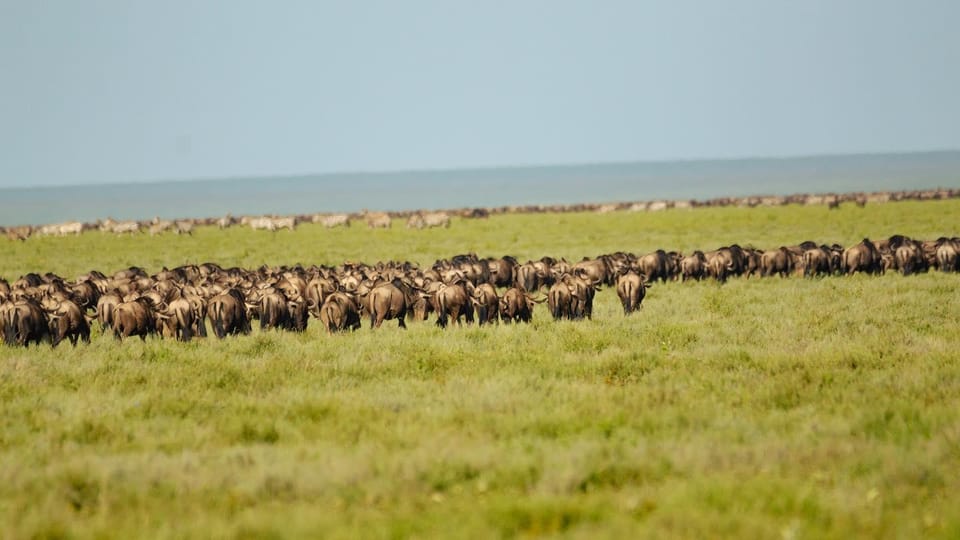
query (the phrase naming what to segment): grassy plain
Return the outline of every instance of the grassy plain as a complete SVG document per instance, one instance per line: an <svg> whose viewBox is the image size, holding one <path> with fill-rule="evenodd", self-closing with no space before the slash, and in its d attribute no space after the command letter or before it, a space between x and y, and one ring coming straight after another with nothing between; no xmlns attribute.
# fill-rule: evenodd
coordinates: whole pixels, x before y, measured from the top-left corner
<svg viewBox="0 0 960 540"><path fill-rule="evenodd" d="M756 538L960 537L960 275L745 280L655 285L639 314L624 318L612 289L598 293L594 321L554 323L539 307L532 325L438 329L430 323L329 337L312 325L304 335L264 333L222 341L118 343L97 334L91 346L0 350L0 535L6 537L491 537L544 534L571 537L752 537ZM845 243L898 233L924 238L959 234L960 200L841 208L708 209L644 214L508 215L481 221L455 220L450 230L325 230L308 224L294 233L201 229L193 237L119 238L89 232L78 238L35 238L21 244L0 242L0 275L13 279L28 271L52 271L71 277L95 268L110 272L136 263L149 269L212 260L228 266L406 259L429 265L434 259L468 251L495 256L580 258L620 250L713 248L734 242L765 248L807 240Z"/></svg>

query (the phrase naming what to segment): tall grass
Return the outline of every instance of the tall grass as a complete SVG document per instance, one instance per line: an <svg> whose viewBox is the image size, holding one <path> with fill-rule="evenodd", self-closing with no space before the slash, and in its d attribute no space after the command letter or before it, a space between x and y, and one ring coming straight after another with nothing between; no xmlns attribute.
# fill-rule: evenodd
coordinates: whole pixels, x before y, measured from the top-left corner
<svg viewBox="0 0 960 540"><path fill-rule="evenodd" d="M328 337L314 323L304 335L270 332L218 341L115 341L95 331L91 346L0 350L0 535L7 537L503 537L556 534L579 537L957 537L960 533L960 276L934 273L915 276L747 280L655 285L639 313L624 317L612 289L599 292L593 321L553 322L539 306L533 324L439 329L429 323ZM548 254L572 259L614 251L709 248L735 242L767 248L809 239L847 244L896 232L923 238L957 234L958 201L843 208L714 209L652 214L515 215L455 222L449 230L332 230L303 225L296 233L201 229L193 237L117 238L95 234L0 245L0 273L8 277L47 269L70 276L95 268L110 271L134 264L150 269L204 260L243 265L408 259L425 264L460 252L533 258Z"/></svg>

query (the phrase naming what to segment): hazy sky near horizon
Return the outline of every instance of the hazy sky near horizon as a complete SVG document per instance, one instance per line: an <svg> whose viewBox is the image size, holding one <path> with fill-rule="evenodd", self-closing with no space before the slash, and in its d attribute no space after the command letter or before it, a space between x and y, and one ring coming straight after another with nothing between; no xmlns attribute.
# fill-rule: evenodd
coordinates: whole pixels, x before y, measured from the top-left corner
<svg viewBox="0 0 960 540"><path fill-rule="evenodd" d="M883 0L579 1L267 1L0 0L0 187L182 179L220 176L453 168L486 166L960 149L960 2L950 0L887 1Z"/></svg>

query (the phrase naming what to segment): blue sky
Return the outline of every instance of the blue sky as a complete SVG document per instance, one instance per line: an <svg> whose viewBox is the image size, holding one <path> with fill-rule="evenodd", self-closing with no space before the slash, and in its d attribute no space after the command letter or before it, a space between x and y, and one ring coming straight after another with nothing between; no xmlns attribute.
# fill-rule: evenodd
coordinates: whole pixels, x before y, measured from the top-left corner
<svg viewBox="0 0 960 540"><path fill-rule="evenodd" d="M248 175L453 168L486 166L925 150L960 148L960 2L735 0L723 2L649 1L399 1L319 2L60 0L30 2L0 1L0 186L101 183Z"/></svg>

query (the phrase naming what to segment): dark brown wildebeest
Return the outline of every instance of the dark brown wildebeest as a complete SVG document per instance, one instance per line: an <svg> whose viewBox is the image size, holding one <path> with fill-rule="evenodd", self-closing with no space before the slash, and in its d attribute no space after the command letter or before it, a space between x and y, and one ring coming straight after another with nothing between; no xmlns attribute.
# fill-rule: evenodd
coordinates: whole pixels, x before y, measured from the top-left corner
<svg viewBox="0 0 960 540"><path fill-rule="evenodd" d="M308 309L313 316L319 318L320 316L320 307L324 302L327 296L338 291L338 284L335 278L322 276L315 276L308 281L303 292L303 296L307 303Z"/></svg>
<svg viewBox="0 0 960 540"><path fill-rule="evenodd" d="M687 256L682 259L680 264L681 270L681 281L685 281L689 279L702 280L706 275L706 259L702 251L696 250L692 254Z"/></svg>
<svg viewBox="0 0 960 540"><path fill-rule="evenodd" d="M544 257L537 261L528 261L517 268L516 279L515 285L527 291L534 291L538 290L542 287L552 285L556 280L553 266L557 261L548 257Z"/></svg>
<svg viewBox="0 0 960 540"><path fill-rule="evenodd" d="M497 287L511 287L516 281L516 273L519 265L516 259L510 256L505 256L498 259L485 259L492 284Z"/></svg>
<svg viewBox="0 0 960 540"><path fill-rule="evenodd" d="M397 319L399 328L406 328L404 318L408 309L403 291L393 282L384 282L378 283L363 282L356 292L360 298L363 309L369 314L371 321L371 328L379 328L384 320Z"/></svg>
<svg viewBox="0 0 960 540"><path fill-rule="evenodd" d="M180 341L189 342L193 337L196 324L194 309L190 302L184 298L180 297L158 306L155 310L155 314L157 321L165 331L161 335L168 334L176 339Z"/></svg>
<svg viewBox="0 0 960 540"><path fill-rule="evenodd" d="M129 301L125 301L117 305L114 309L113 320L114 336L121 341L125 338L136 335L145 341L147 335L156 333L156 319L154 315L152 302L147 297L140 297Z"/></svg>
<svg viewBox="0 0 960 540"><path fill-rule="evenodd" d="M349 329L354 331L360 327L360 316L356 302L351 296L343 292L335 292L328 295L319 310L320 316L319 318L326 329L331 333Z"/></svg>
<svg viewBox="0 0 960 540"><path fill-rule="evenodd" d="M507 290L500 299L500 317L502 321L506 323L517 322L524 322L529 323L532 319L534 305L545 300L534 300L533 297L521 288L514 287Z"/></svg>
<svg viewBox="0 0 960 540"><path fill-rule="evenodd" d="M101 330L113 329L114 317L114 310L116 306L123 302L121 295L115 289L114 291L101 295L97 302L94 312L94 316L99 320L101 326Z"/></svg>
<svg viewBox="0 0 960 540"><path fill-rule="evenodd" d="M719 250L705 253L706 263L705 271L707 276L711 277L722 283L724 283L732 273L734 269L733 265L724 253Z"/></svg>
<svg viewBox="0 0 960 540"><path fill-rule="evenodd" d="M80 306L72 300L65 298L57 298L50 296L45 296L41 302L41 306L47 314L52 346L56 347L63 339L69 339L72 345L76 346L77 342L82 339L86 343L90 343L90 328Z"/></svg>
<svg viewBox="0 0 960 540"><path fill-rule="evenodd" d="M562 279L566 282L570 290L572 297L570 316L573 319L592 318L593 301L597 290L599 290L600 283L592 281L580 275L572 274L565 274Z"/></svg>
<svg viewBox="0 0 960 540"><path fill-rule="evenodd" d="M258 310L261 330L284 328L289 324L290 317L290 311L287 299L284 295L275 289L269 288L262 291L258 304Z"/></svg>
<svg viewBox="0 0 960 540"><path fill-rule="evenodd" d="M228 334L238 335L242 334L246 335L252 331L245 306L244 294L235 288L232 288L212 298L209 303L207 314L215 333L218 338L222 339Z"/></svg>
<svg viewBox="0 0 960 540"><path fill-rule="evenodd" d="M547 294L547 299L549 310L555 321L563 318L572 319L573 301L573 295L567 282L562 279L551 286Z"/></svg>
<svg viewBox="0 0 960 540"><path fill-rule="evenodd" d="M287 305L289 315L286 324L283 328L287 330L298 332L302 332L306 331L309 318L309 313L306 301L300 296L294 298L288 299Z"/></svg>
<svg viewBox="0 0 960 540"><path fill-rule="evenodd" d="M805 249L802 255L801 264L802 272L805 277L812 277L822 275L830 275L831 271L831 251L823 245L809 249Z"/></svg>
<svg viewBox="0 0 960 540"><path fill-rule="evenodd" d="M499 298L493 285L487 283L483 283L475 288L472 298L472 301L476 307L478 324L481 326L490 322L494 322L498 321L498 316Z"/></svg>
<svg viewBox="0 0 960 540"><path fill-rule="evenodd" d="M762 251L754 248L743 248L744 264L743 274L748 278L760 274L762 267Z"/></svg>
<svg viewBox="0 0 960 540"><path fill-rule="evenodd" d="M871 274L881 273L883 269L881 265L881 256L879 251L875 245L868 239L864 238L860 243L845 250L842 257L842 267L844 272L849 275L858 272L863 272Z"/></svg>
<svg viewBox="0 0 960 540"><path fill-rule="evenodd" d="M654 252L645 255L639 258L637 264L638 270L647 277L648 282L653 282L660 278L665 283L670 277L670 272L671 264L669 255L663 249L659 249Z"/></svg>
<svg viewBox="0 0 960 540"><path fill-rule="evenodd" d="M904 276L920 271L925 271L928 269L926 260L923 255L922 247L920 243L906 238L894 251L895 262L898 268Z"/></svg>
<svg viewBox="0 0 960 540"><path fill-rule="evenodd" d="M94 283L89 280L79 280L68 287L72 298L82 310L91 309L95 309L100 296L100 292Z"/></svg>
<svg viewBox="0 0 960 540"><path fill-rule="evenodd" d="M30 342L35 342L38 346L42 340L49 335L49 327L45 313L35 300L28 298L22 298L13 302L7 302L0 306L0 317L2 317L3 335L4 342L8 345L29 346Z"/></svg>
<svg viewBox="0 0 960 540"><path fill-rule="evenodd" d="M617 278L616 287L618 296L620 299L626 316L639 309L645 296L645 286L643 277L633 270L629 268Z"/></svg>
<svg viewBox="0 0 960 540"><path fill-rule="evenodd" d="M788 276L793 270L793 256L787 248L781 246L780 248L764 252L761 257L761 276L768 277L777 274L783 277Z"/></svg>
<svg viewBox="0 0 960 540"><path fill-rule="evenodd" d="M944 238L937 239L935 253L938 268L943 272L953 272L960 271L960 264L957 263L960 259L960 243L954 239Z"/></svg>
<svg viewBox="0 0 960 540"><path fill-rule="evenodd" d="M573 267L573 271L575 275L582 277L592 282L608 285L612 285L614 281L614 275L607 258L603 257L592 259L585 259L577 263Z"/></svg>
<svg viewBox="0 0 960 540"><path fill-rule="evenodd" d="M537 270L532 261L528 261L516 268L515 281L516 286L525 290L532 291L538 290L542 283L537 274Z"/></svg>
<svg viewBox="0 0 960 540"><path fill-rule="evenodd" d="M461 316L465 317L468 323L474 323L474 313L473 304L471 299L474 288L470 282L463 279L458 279L454 282L443 284L433 296L434 306L438 316L436 324L442 328L446 327L450 319L461 325Z"/></svg>

